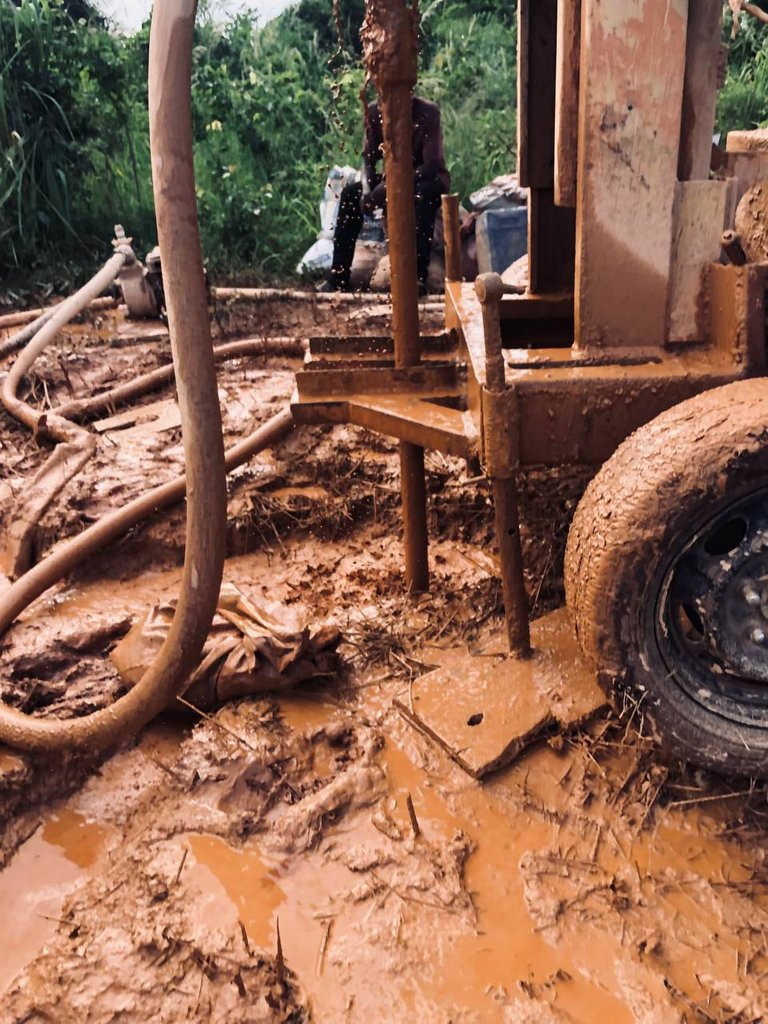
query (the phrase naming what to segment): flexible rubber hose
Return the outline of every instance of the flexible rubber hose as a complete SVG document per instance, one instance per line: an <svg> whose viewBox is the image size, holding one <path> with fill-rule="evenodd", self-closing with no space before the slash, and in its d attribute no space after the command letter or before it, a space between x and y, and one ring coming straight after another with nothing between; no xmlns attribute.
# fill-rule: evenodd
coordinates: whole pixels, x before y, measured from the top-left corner
<svg viewBox="0 0 768 1024"><path fill-rule="evenodd" d="M90 398L73 400L56 407L52 410L55 414L77 422L89 420L101 413L130 402L173 381L174 377L174 365L160 366L136 379L120 385ZM281 355L298 358L305 354L307 348L301 341L290 338L269 338L265 339L244 339L223 344L214 348L214 358L217 363L240 357L251 356Z"/></svg>
<svg viewBox="0 0 768 1024"><path fill-rule="evenodd" d="M136 686L112 706L79 719L45 720L31 717L0 704L0 742L28 751L93 750L106 747L139 729L161 711L180 693L197 661L210 628L219 594L225 553L226 491L222 431L195 203L190 90L193 39L197 0L165 0L155 6L150 43L149 98L155 201L183 435L188 485L187 544L182 587L172 627L158 657ZM26 576L16 586L26 584Z"/></svg>
<svg viewBox="0 0 768 1024"><path fill-rule="evenodd" d="M0 359L15 352L26 344L38 331L41 327L51 319L55 312L55 306L44 311L20 330L0 344Z"/></svg>
<svg viewBox="0 0 768 1024"><path fill-rule="evenodd" d="M36 309L1 315L0 320L0 330L26 325L34 333L44 320L50 317L56 311L56 304L44 309ZM22 346L31 334L25 339L22 332L0 344L0 358ZM115 309L119 304L119 300L109 297L100 297L93 300L88 306L92 311Z"/></svg>
<svg viewBox="0 0 768 1024"><path fill-rule="evenodd" d="M81 437L82 430L61 417L36 410L17 397L17 391L24 377L39 356L57 335L60 330L76 316L117 277L128 259L134 259L130 248L115 253L94 277L76 293L43 316L31 339L14 363L4 381L0 395L3 405L17 419L35 431L41 419L45 416L47 430L56 440L65 441Z"/></svg>
<svg viewBox="0 0 768 1024"><path fill-rule="evenodd" d="M0 600L0 636L11 625L21 612L53 585L92 555L120 537L153 514L178 502L186 493L186 477L182 476L142 495L115 512L108 515L68 541L31 569L5 592ZM228 473L248 461L261 451L275 444L289 433L295 425L291 409L286 408L271 418L253 433L225 453L225 468Z"/></svg>

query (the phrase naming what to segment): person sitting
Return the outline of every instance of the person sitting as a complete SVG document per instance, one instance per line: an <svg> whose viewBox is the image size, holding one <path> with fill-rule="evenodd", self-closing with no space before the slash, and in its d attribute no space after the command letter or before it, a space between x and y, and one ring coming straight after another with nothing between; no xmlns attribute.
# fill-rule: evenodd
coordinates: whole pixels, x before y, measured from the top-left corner
<svg viewBox="0 0 768 1024"><path fill-rule="evenodd" d="M445 164L439 105L415 95L412 100L412 144L416 223L417 273L421 291L425 292L433 238L435 219L441 195L450 190L450 176ZM379 103L373 103L367 109L363 158L367 189L359 182L348 185L342 190L334 239L333 263L330 277L323 287L323 291L349 291L351 271L356 242L363 224L364 215L371 215L376 208L386 209L386 181L376 168L383 155L383 128Z"/></svg>

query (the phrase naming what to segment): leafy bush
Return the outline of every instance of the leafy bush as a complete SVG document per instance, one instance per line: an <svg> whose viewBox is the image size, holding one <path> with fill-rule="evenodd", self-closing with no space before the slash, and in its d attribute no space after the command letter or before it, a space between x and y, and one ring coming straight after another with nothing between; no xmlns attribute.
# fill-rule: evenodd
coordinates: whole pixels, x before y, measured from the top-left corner
<svg viewBox="0 0 768 1024"><path fill-rule="evenodd" d="M361 158L363 73L358 49L364 0L341 0L335 20L332 0L305 0L260 30L251 17L239 13L218 27L203 11L197 26L193 71L193 106L199 210L206 258L215 276L242 280L286 280L318 230L318 205L328 168L334 163L359 164ZM0 0L0 274L4 280L76 277L104 256L115 220L121 220L141 251L155 243L147 112L148 24L130 37L111 31L84 0ZM423 12L421 93L441 103L448 162L456 189L465 194L515 166L515 4L474 0L432 0Z"/></svg>
<svg viewBox="0 0 768 1024"><path fill-rule="evenodd" d="M728 72L725 84L720 94L718 106L718 130L724 134L731 130L756 128L765 124L768 119L768 27L747 15L742 16L741 29L735 40L731 40L732 14L725 15L724 36L729 46Z"/></svg>

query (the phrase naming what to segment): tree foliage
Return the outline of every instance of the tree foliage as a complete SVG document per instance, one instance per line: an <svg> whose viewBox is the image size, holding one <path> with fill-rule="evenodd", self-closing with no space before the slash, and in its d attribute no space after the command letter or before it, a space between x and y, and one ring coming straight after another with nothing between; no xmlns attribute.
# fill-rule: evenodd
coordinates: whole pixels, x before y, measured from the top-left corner
<svg viewBox="0 0 768 1024"><path fill-rule="evenodd" d="M198 200L206 259L215 275L244 280L285 279L318 231L318 205L329 166L335 163L359 164L362 139L362 71L358 41L365 0L339 0L335 18L333 0L303 0L263 28L243 13L216 25L203 8L196 31L193 73L193 109ZM149 149L146 76L150 25L129 36L110 29L85 0L0 0L0 276L42 282L58 266L63 274L92 266L107 251L114 221L121 221L142 250L155 242ZM498 0L432 0L423 5L421 92L442 104L447 157L457 190L465 194L515 164L515 5Z"/></svg>

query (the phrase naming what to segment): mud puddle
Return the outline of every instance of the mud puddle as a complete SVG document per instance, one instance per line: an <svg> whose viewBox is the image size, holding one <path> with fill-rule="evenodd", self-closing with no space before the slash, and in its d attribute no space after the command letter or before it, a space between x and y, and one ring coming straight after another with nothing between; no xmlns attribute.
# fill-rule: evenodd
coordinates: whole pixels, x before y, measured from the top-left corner
<svg viewBox="0 0 768 1024"><path fill-rule="evenodd" d="M232 831L245 806L234 782L249 760L220 750L219 769L186 794L168 792L167 773L182 778L184 734L171 722L110 764L107 774L51 816L0 878L15 936L14 956L5 963L3 984L56 937L59 944L87 918L97 870L108 889L122 880L104 846L143 827L149 797L156 833L124 851L147 866L162 857L162 906L183 902L194 934L226 935L243 956L276 956L279 930L283 959L301 992L307 1018L322 1024L343 1021L579 1022L743 1021L760 1019L766 992L764 932L768 920L762 852L718 835L725 811L688 808L662 813L651 828L639 829L633 815L617 811L622 793L615 782L633 765L631 749L604 767L602 788L590 774L590 757L579 744L559 753L543 744L518 765L482 785L471 780L388 709L389 695L372 686L353 720L381 724L387 736L374 758L385 785L339 815L338 807L305 849L301 831L274 843L268 821L280 832L286 809L266 813L266 832L241 839ZM311 782L304 796L295 776L297 806L319 797L355 766L347 747L338 755L339 715L353 729L337 702L315 695L280 699L265 728L282 736L281 760L303 760ZM113 800L127 786L137 813L132 828ZM46 882L30 889L30 876ZM84 892L80 907L71 893Z"/></svg>
<svg viewBox="0 0 768 1024"><path fill-rule="evenodd" d="M0 904L3 908L4 923L0 939L0 991L4 990L20 970L34 958L54 935L61 921L60 915L65 899L91 875L104 848L107 829L73 811L65 810L50 817L42 828L25 843L11 864L0 876Z"/></svg>

